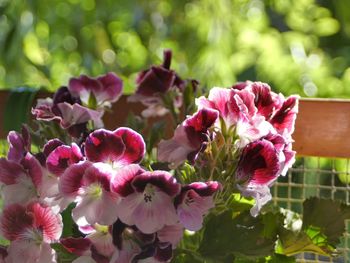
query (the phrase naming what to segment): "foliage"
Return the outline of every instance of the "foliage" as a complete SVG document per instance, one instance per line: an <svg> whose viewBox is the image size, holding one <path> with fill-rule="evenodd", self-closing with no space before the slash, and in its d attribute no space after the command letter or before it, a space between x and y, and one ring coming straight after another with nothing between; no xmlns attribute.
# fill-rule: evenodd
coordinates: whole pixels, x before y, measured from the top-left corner
<svg viewBox="0 0 350 263"><path fill-rule="evenodd" d="M269 0L233 0L213 1L209 0L151 1L135 1L57 0L47 1L1 0L0 5L0 79L0 87L5 88L27 85L35 87L44 86L51 90L57 89L61 83L66 83L69 77L84 73L96 75L109 71L120 72L125 82L126 91L131 92L134 88L134 72L138 71L146 65L160 60L163 48L172 48L176 56L174 67L183 77L190 76L200 80L206 88L214 85L229 86L239 80L259 80L269 82L274 90L288 94L297 93L303 96L334 97L349 97L348 87L350 83L350 44L350 3L346 1L337 1L295 0L291 1Z"/></svg>

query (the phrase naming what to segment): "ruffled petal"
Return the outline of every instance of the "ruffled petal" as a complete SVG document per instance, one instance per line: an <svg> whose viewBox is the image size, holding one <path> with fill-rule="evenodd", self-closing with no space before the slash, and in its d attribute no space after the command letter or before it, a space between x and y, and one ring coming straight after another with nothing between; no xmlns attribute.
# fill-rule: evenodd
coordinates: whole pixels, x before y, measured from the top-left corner
<svg viewBox="0 0 350 263"><path fill-rule="evenodd" d="M68 237L70 238L65 238L60 240L60 242L66 250L70 253L81 256L85 254L89 251L90 251L91 243L91 241L87 238L78 238Z"/></svg>
<svg viewBox="0 0 350 263"><path fill-rule="evenodd" d="M170 225L175 224L178 220L172 198L166 194L160 191L157 191L154 196L151 202L148 202L143 199L133 213L135 224L138 229L144 233L149 234L153 233L161 229L165 225Z"/></svg>

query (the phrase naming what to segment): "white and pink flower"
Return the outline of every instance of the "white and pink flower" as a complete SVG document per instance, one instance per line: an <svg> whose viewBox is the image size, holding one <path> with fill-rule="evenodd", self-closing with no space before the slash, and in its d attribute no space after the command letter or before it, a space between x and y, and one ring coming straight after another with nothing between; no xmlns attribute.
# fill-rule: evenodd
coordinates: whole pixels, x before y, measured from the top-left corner
<svg viewBox="0 0 350 263"><path fill-rule="evenodd" d="M72 212L72 216L75 222L79 225L87 223L91 225L97 223L103 225L111 225L118 217L117 204L118 206L119 199L117 195L111 191L110 182L113 177L115 172L113 170L108 164L100 163L92 163L88 161L81 162L71 165L62 175L59 182L59 189L62 196L73 199L77 204Z"/></svg>
<svg viewBox="0 0 350 263"><path fill-rule="evenodd" d="M186 185L182 187L180 195L176 198L175 203L177 209L177 213L180 223L187 229L193 231L197 231L201 229L203 221L203 216L207 214L210 209L214 207L214 203L213 198L214 193L220 189L220 183L211 181L206 183L201 182L197 182Z"/></svg>
<svg viewBox="0 0 350 263"><path fill-rule="evenodd" d="M135 225L138 229L144 233L149 234L153 233L161 229L166 225L172 225L177 223L178 219L173 202L175 197L180 191L180 184L177 183L175 178L170 173L163 171L155 171L151 172L144 172L135 176L133 180L131 181L132 191L123 197L118 208L120 220L129 225Z"/></svg>
<svg viewBox="0 0 350 263"><path fill-rule="evenodd" d="M51 209L51 208L36 202L32 202L25 206L18 204L13 204L6 207L3 212L0 219L0 228L3 236L11 242L7 250L8 254L5 261L11 263L19 262L36 263L45 263L56 262L56 252L50 247L50 243L58 241L62 232L62 220L60 215L56 215Z"/></svg>

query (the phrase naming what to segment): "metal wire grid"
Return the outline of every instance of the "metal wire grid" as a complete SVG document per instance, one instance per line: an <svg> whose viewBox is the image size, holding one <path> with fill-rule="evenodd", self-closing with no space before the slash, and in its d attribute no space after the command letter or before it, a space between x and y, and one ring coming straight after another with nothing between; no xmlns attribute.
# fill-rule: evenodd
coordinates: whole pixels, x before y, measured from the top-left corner
<svg viewBox="0 0 350 263"><path fill-rule="evenodd" d="M350 159L330 159L311 157L306 158L298 158L294 166L289 171L287 176L279 178L272 190L273 200L274 204L291 210L297 212L302 212L302 203L306 198L315 196L337 200L350 204ZM297 256L297 262L326 262L343 263L350 262L350 220L346 220L346 230L343 236L341 245L337 249L339 253L339 257L331 258L310 253L303 253Z"/></svg>

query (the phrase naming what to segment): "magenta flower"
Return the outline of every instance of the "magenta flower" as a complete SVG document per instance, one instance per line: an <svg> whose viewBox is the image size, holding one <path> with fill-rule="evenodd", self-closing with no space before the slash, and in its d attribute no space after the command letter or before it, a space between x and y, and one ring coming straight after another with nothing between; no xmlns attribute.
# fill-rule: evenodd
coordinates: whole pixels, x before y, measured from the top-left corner
<svg viewBox="0 0 350 263"><path fill-rule="evenodd" d="M71 146L61 145L60 145L50 152L46 160L46 166L48 170L48 171L57 176L58 176L62 175L67 168L71 165L78 162L83 160L84 159L80 149L79 146L74 143L73 142ZM50 144L54 144L53 140ZM46 150L48 150L47 147Z"/></svg>
<svg viewBox="0 0 350 263"><path fill-rule="evenodd" d="M239 185L239 188L244 196L251 196L257 201L251 211L252 215L256 216L263 205L268 202L271 198L269 187L277 178L281 174L285 174L294 162L295 152L291 150L291 143L285 140L285 138L278 134L271 134L259 140L249 144L244 148L236 170L236 181Z"/></svg>
<svg viewBox="0 0 350 263"><path fill-rule="evenodd" d="M143 139L141 135L131 129L127 128L119 128L114 131L109 131L104 129L100 129L95 131L90 134L86 140L85 145L85 152L87 159L93 162L101 162L110 163L116 166L121 166L134 163L139 163L142 159L145 153L145 144Z"/></svg>
<svg viewBox="0 0 350 263"><path fill-rule="evenodd" d="M80 134L85 128L86 123L91 120L99 124L102 117L104 111L98 111L87 108L81 105L80 99L72 96L66 87L62 87L54 94L54 98L38 99L36 107L32 109L32 113L37 120L50 121L55 121L59 122L61 127L68 130L72 136L79 137Z"/></svg>
<svg viewBox="0 0 350 263"><path fill-rule="evenodd" d="M19 162L24 158L27 152L30 152L31 146L31 139L29 131L27 127L23 125L22 130L20 135L19 133L14 131L10 131L8 134L7 139L9 146L8 154L7 156L8 160L12 161Z"/></svg>
<svg viewBox="0 0 350 263"><path fill-rule="evenodd" d="M180 191L180 186L176 181L176 180L170 173L163 171L155 171L153 172L144 172L134 177L131 183L131 185L134 190L121 200L119 207L119 217L122 222L129 225L135 225L142 233L150 234L160 230L165 225L174 225L178 220L175 208L173 204L174 198Z"/></svg>
<svg viewBox="0 0 350 263"><path fill-rule="evenodd" d="M242 184L249 182L249 183L262 184L268 184L275 180L279 174L280 170L280 166L279 157L277 152L272 142L265 139L263 139L249 144L244 148L236 172L236 181Z"/></svg>
<svg viewBox="0 0 350 263"><path fill-rule="evenodd" d="M68 89L73 96L79 97L84 105L92 106L94 109L99 108L102 106L109 106L111 102L117 101L122 94L123 84L122 80L115 74L110 72L102 76L96 78L92 78L82 74L79 78L72 78L69 80ZM90 105L94 103L96 105Z"/></svg>
<svg viewBox="0 0 350 263"><path fill-rule="evenodd" d="M158 148L158 160L160 161L172 163L174 166L178 166L187 159L192 163L195 161L199 153L205 149L206 143L210 140L211 136L209 129L216 121L218 117L218 111L206 108L203 108L196 113L192 116L188 117L185 121L176 128L174 135L171 139L167 140L163 140L159 143Z"/></svg>
<svg viewBox="0 0 350 263"><path fill-rule="evenodd" d="M170 92L175 92L176 94L174 102L174 106L177 108L181 107L182 103L182 97L180 93L182 92L185 86L185 82L177 75L175 71L171 70L170 69L171 60L172 54L170 50L165 50L164 55L163 64L159 66L152 66L151 68L144 71L140 72L136 80L137 86L135 94L129 97L129 101L134 102L140 102L148 108L142 112L143 117L161 116L167 113L169 111L164 106L162 96Z"/></svg>
<svg viewBox="0 0 350 263"><path fill-rule="evenodd" d="M299 97L297 96L291 96L285 100L281 106L273 115L269 121L277 131L280 135L285 135L286 132L290 136L294 131L295 122L296 118L296 114L298 113L298 101Z"/></svg>
<svg viewBox="0 0 350 263"><path fill-rule="evenodd" d="M193 231L197 231L201 229L203 221L203 216L207 214L209 210L214 207L213 197L214 193L220 189L220 184L217 182L210 182L204 183L200 182L196 182L182 187L180 195L176 198L175 203L177 210L177 214L181 224L187 229Z"/></svg>
<svg viewBox="0 0 350 263"><path fill-rule="evenodd" d="M58 241L62 231L62 220L60 215L55 215L51 209L39 203L34 202L24 206L17 204L13 204L5 208L0 219L0 228L3 236L11 242L8 248L8 255L6 258L6 262L23 262L23 258L29 263L45 263L56 262L56 258L55 251L50 247L50 243Z"/></svg>

